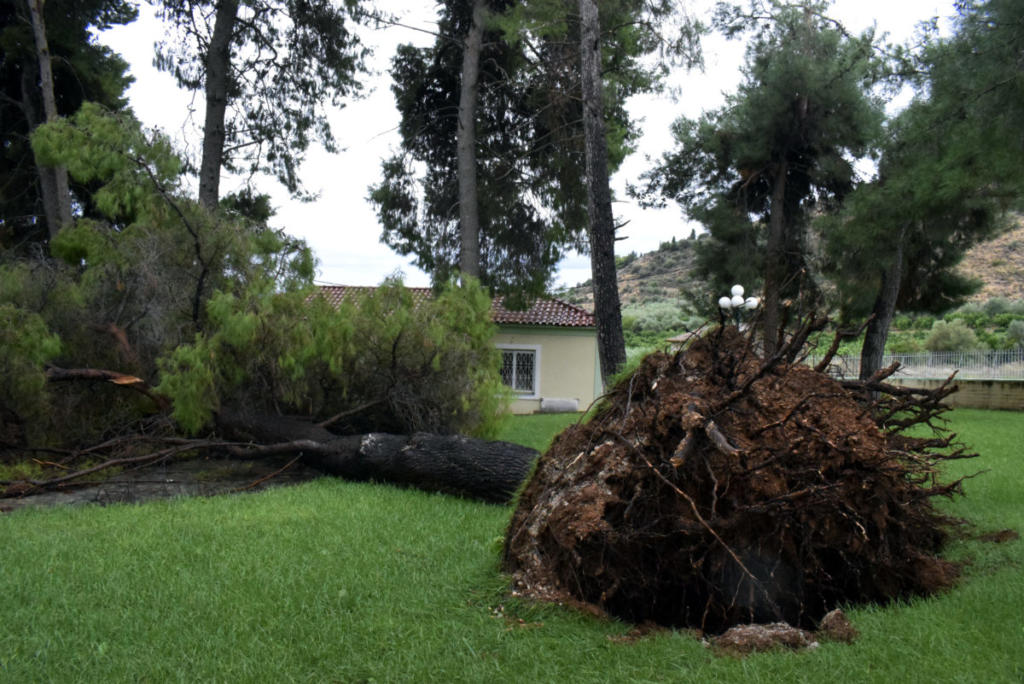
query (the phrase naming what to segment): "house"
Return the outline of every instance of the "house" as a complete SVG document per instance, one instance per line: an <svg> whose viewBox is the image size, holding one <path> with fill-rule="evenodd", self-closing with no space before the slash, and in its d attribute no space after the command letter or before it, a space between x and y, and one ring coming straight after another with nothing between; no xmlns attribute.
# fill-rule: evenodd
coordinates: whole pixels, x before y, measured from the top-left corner
<svg viewBox="0 0 1024 684"><path fill-rule="evenodd" d="M516 311L505 308L503 297L497 297L492 304L492 318L498 329L494 342L501 351L501 378L516 394L510 410L514 413L521 414L539 412L584 411L603 391L598 354L595 316L580 308L556 299L539 299L526 311ZM327 285L319 288L327 300L335 304L367 288ZM408 288L415 301L422 301L431 296L430 288Z"/></svg>

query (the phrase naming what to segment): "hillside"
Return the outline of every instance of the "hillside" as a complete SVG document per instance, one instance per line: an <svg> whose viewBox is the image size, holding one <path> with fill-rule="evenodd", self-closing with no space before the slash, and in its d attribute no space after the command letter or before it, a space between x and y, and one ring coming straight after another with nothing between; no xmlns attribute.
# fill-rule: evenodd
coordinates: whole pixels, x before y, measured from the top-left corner
<svg viewBox="0 0 1024 684"><path fill-rule="evenodd" d="M960 265L960 272L983 281L983 288L971 297L972 301L985 301L997 297L1013 300L1024 300L1024 220L1018 219L1014 228L1003 234L970 250Z"/></svg>
<svg viewBox="0 0 1024 684"><path fill-rule="evenodd" d="M680 303L680 291L699 292L703 284L693 276L695 240L674 240L661 245L659 250L640 255L633 254L618 258L619 266L619 289L623 307L633 308L647 304L662 302ZM1014 228L969 250L959 269L962 273L982 281L984 287L970 299L981 302L997 297L1013 300L1024 300L1024 219L1018 219ZM591 284L587 281L561 293L561 297L588 310L593 311L593 296Z"/></svg>
<svg viewBox="0 0 1024 684"><path fill-rule="evenodd" d="M695 259L694 240L674 240L662 244L659 250L640 255L632 254L617 258L620 299L623 306L627 307L665 301L678 302L682 291L696 291L700 286L693 274ZM593 290L590 280L561 292L562 299L593 312Z"/></svg>

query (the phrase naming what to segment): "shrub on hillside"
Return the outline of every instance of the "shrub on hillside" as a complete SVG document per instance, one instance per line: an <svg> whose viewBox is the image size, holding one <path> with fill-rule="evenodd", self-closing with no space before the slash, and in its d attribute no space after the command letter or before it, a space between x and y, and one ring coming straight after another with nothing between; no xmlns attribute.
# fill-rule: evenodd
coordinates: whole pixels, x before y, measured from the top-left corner
<svg viewBox="0 0 1024 684"><path fill-rule="evenodd" d="M989 316L984 311L964 310L963 309L944 315L944 321L948 323L959 322L966 327L972 329L980 329L989 324Z"/></svg>
<svg viewBox="0 0 1024 684"><path fill-rule="evenodd" d="M979 302L967 302L958 308L954 313L974 314L984 312L984 305Z"/></svg>
<svg viewBox="0 0 1024 684"><path fill-rule="evenodd" d="M968 351L978 349L980 345L975 332L958 319L953 321L938 321L934 324L930 333L923 344L928 351Z"/></svg>
<svg viewBox="0 0 1024 684"><path fill-rule="evenodd" d="M912 354L921 352L923 350L920 342L913 335L907 334L895 336L891 337L886 347L886 352L894 354Z"/></svg>
<svg viewBox="0 0 1024 684"><path fill-rule="evenodd" d="M1013 321L1024 319L1024 314L1012 313L1001 313L1003 314L998 314L992 317L992 322L995 327L1000 328L1007 328Z"/></svg>
<svg viewBox="0 0 1024 684"><path fill-rule="evenodd" d="M916 330L930 330L934 324L935 318L929 315L920 315L913 320L912 327Z"/></svg>
<svg viewBox="0 0 1024 684"><path fill-rule="evenodd" d="M983 307L985 313L991 316L1008 313L1011 311L1011 303L1006 297L997 297L987 300Z"/></svg>
<svg viewBox="0 0 1024 684"><path fill-rule="evenodd" d="M1018 347L1024 347L1024 320L1015 320L1009 324L1006 335L1009 342Z"/></svg>
<svg viewBox="0 0 1024 684"><path fill-rule="evenodd" d="M624 321L624 329L627 318L631 323L630 328L637 333L664 333L673 332L685 327L686 322L692 317L691 313L676 302L662 300L649 303L638 306L634 305L624 307L623 313ZM661 289L651 285L656 292Z"/></svg>

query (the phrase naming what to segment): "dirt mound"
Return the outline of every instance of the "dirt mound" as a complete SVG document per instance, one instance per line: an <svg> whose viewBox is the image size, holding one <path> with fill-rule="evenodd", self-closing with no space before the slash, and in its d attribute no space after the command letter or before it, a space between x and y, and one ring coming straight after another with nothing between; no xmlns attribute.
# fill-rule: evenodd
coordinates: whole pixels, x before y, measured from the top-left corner
<svg viewBox="0 0 1024 684"><path fill-rule="evenodd" d="M935 396L917 403L928 407L897 420L887 399L871 404L824 374L793 362L790 348L767 362L752 352L752 343L731 326L714 330L677 355L654 354L610 393L606 404L589 423L570 428L555 441L522 494L507 534L504 561L518 595L587 604L626 620L721 632L736 624L782 622L810 628L837 605L932 593L951 585L959 567L937 556L954 521L935 512L929 499L958 491L959 482L943 485L936 482L935 462L963 453L948 454L950 439L914 439L901 434L905 427L936 417ZM879 428L879 411L888 416L889 428ZM901 399L896 407L913 409L912 403ZM872 389L888 387L874 380Z"/></svg>

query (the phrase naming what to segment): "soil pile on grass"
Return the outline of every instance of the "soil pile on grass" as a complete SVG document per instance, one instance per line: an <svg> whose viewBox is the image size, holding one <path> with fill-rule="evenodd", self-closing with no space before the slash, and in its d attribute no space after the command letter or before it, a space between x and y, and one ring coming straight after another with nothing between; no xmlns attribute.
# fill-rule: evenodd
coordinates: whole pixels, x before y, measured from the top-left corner
<svg viewBox="0 0 1024 684"><path fill-rule="evenodd" d="M956 492L960 483L937 483L935 462L964 454L948 452L950 438L914 439L901 432L916 420L895 421L895 427L881 429L871 407L829 376L778 356L767 362L753 353L751 343L733 327L718 328L675 355L653 354L611 391L604 406L589 423L570 428L556 439L522 494L506 537L504 563L518 594L540 599L581 603L634 623L650 622L719 633L736 624L779 622L810 628L837 605L932 593L952 585L959 567L937 556L954 521L933 509L931 498ZM921 420L934 417L934 405Z"/></svg>

